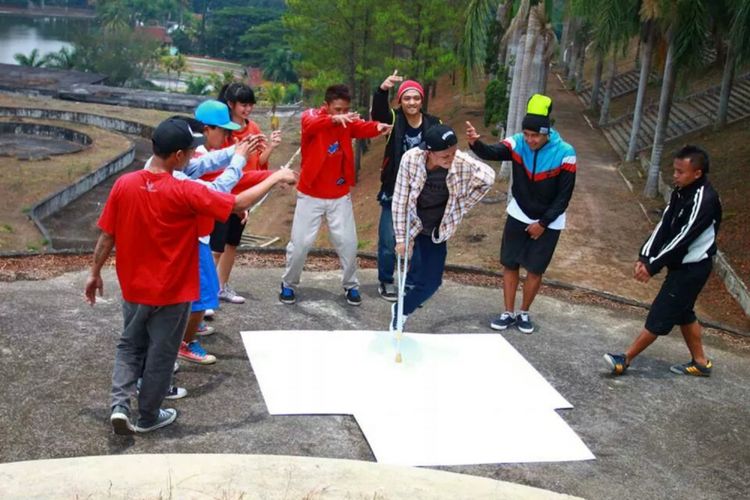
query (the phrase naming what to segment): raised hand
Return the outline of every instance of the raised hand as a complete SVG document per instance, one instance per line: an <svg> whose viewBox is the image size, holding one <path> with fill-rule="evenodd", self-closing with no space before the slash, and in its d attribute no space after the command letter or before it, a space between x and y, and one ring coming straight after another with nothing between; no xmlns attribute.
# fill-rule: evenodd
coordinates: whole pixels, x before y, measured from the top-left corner
<svg viewBox="0 0 750 500"><path fill-rule="evenodd" d="M380 88L387 91L394 87L396 83L403 81L403 77L397 75L399 70L395 69L392 75L390 75L381 83Z"/></svg>
<svg viewBox="0 0 750 500"><path fill-rule="evenodd" d="M281 144L282 140L282 134L280 130L274 130L271 134L270 141L270 145L271 149L273 149L277 147Z"/></svg>
<svg viewBox="0 0 750 500"><path fill-rule="evenodd" d="M246 159L254 153L261 150L265 149L266 141L267 139L265 135L261 134L257 134L246 137L238 143L235 150L235 154L242 154Z"/></svg>
<svg viewBox="0 0 750 500"><path fill-rule="evenodd" d="M468 121L466 121L466 135L469 145L473 145L475 141L481 137L476 131L475 127Z"/></svg>

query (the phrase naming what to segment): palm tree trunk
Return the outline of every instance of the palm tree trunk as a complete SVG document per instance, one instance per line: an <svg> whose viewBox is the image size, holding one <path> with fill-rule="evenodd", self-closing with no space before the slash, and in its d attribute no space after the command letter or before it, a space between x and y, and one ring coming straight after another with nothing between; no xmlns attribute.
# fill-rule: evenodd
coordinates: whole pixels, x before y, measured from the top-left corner
<svg viewBox="0 0 750 500"><path fill-rule="evenodd" d="M538 93L543 93L544 86L542 80L546 73L544 69L545 64L544 57L545 44L542 37L538 37L533 55L531 72L530 92L529 96Z"/></svg>
<svg viewBox="0 0 750 500"><path fill-rule="evenodd" d="M529 13L525 43L523 50L524 52L521 73L521 80L519 83L519 92L517 96L516 111L516 124L520 123L525 113L526 105L529 98L532 94L532 87L536 82L536 76L532 75L533 71L534 53L541 26L539 22L539 18L534 10L540 7L536 7Z"/></svg>
<svg viewBox="0 0 750 500"><path fill-rule="evenodd" d="M583 90L584 79L583 72L584 74L585 54L586 43L580 43L576 62L575 73L575 92L579 93Z"/></svg>
<svg viewBox="0 0 750 500"><path fill-rule="evenodd" d="M513 73L511 81L511 89L509 103L508 117L506 121L506 134L511 135L517 131L517 114L518 95L520 91L521 75L523 63L524 52L522 48L525 44L526 35L522 35L519 39L516 51L517 56L513 69Z"/></svg>
<svg viewBox="0 0 750 500"><path fill-rule="evenodd" d="M594 110L599 107L599 98L601 87L601 79L603 71L604 60L604 56L601 52L597 51L597 57L595 69L594 78L592 85L591 99L589 105L589 110Z"/></svg>
<svg viewBox="0 0 750 500"><path fill-rule="evenodd" d="M498 4L498 8L496 14L496 20L500 25L503 32L508 28L512 14L512 8L513 0L507 0ZM498 67L506 67L508 51L503 49L499 46L497 64L498 62Z"/></svg>
<svg viewBox="0 0 750 500"><path fill-rule="evenodd" d="M616 50L613 50L611 56L609 71L609 76L605 87L605 91L602 106L600 111L599 126L602 127L607 124L609 117L609 110L611 102L613 85L617 73L616 56Z"/></svg>
<svg viewBox="0 0 750 500"><path fill-rule="evenodd" d="M726 52L726 59L723 71L720 94L720 97L716 120L714 126L714 130L719 130L726 126L727 120L729 99L731 94L736 65L736 54L733 45L729 42Z"/></svg>
<svg viewBox="0 0 750 500"><path fill-rule="evenodd" d="M559 48L560 46L560 50L558 60L558 64L565 69L568 67L565 64L565 51L567 47L571 25L572 22L570 18L566 18L563 25L562 33ZM567 79L567 74L563 76Z"/></svg>
<svg viewBox="0 0 750 500"><path fill-rule="evenodd" d="M517 96L520 91L520 85L524 51L522 49L525 45L526 35L522 35L518 40L516 51L517 57L513 67L513 73L511 79L511 89L509 99L509 103L508 116L506 122L506 128L505 135L509 136L513 134L517 131L517 125L516 121L517 111ZM501 164L500 175L500 179L509 179L511 171L511 163L506 161Z"/></svg>
<svg viewBox="0 0 750 500"><path fill-rule="evenodd" d="M633 120L630 136L628 149L625 160L629 162L634 160L637 151L640 128L643 116L643 110L646 91L650 74L650 69L655 39L654 26L650 24L647 28L646 41L646 45L641 47L641 59L639 81Z"/></svg>
<svg viewBox="0 0 750 500"><path fill-rule="evenodd" d="M668 47L660 96L659 110L647 178L644 194L648 197L653 198L657 197L658 193L658 182L667 126L670 112L672 95L670 90L673 88L673 82L675 78L674 51L675 47L674 38L674 25L671 25L667 35Z"/></svg>

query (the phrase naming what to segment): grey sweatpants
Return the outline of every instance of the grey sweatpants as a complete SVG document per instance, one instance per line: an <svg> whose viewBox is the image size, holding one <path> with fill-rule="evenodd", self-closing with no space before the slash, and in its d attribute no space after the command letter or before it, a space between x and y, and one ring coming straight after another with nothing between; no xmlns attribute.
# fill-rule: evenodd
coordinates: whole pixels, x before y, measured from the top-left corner
<svg viewBox="0 0 750 500"><path fill-rule="evenodd" d="M130 409L130 397L135 391L137 379L142 376L143 380L138 399L138 404L141 424L148 425L155 421L172 380L173 368L185 330L190 310L190 302L164 306L150 306L123 301L124 328L117 345L112 380L112 408L119 405Z"/></svg>
<svg viewBox="0 0 750 500"><path fill-rule="evenodd" d="M356 288L360 285L356 276L357 266L357 251L358 241L351 199L351 194L335 199L327 199L311 197L302 193L298 193L290 240L287 246L286 257L286 269L282 279L285 286L295 288L299 284L301 275L307 255L315 242L323 217L325 217L329 230L329 237L339 257L343 271L342 284L345 289Z"/></svg>

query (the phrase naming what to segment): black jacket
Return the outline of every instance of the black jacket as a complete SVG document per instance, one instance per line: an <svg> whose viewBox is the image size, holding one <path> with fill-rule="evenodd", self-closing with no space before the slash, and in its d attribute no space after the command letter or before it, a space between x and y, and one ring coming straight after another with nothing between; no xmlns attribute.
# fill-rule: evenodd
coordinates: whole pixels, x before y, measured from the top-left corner
<svg viewBox="0 0 750 500"><path fill-rule="evenodd" d="M576 154L574 148L563 140L557 131L552 129L547 143L537 150L532 150L525 141L522 133L507 137L498 144L488 145L479 140L470 146L473 152L483 160L512 161L512 195L525 215L531 219L538 219L540 224L546 227L567 210L574 189L577 166Z"/></svg>
<svg viewBox="0 0 750 500"><path fill-rule="evenodd" d="M639 260L644 263L652 276L656 274L665 266L669 269L677 269L686 264L700 262L716 254L716 238L722 218L722 209L719 195L704 175L690 185L673 191L668 205L655 229L640 250Z"/></svg>
<svg viewBox="0 0 750 500"><path fill-rule="evenodd" d="M371 119L377 121L393 125L393 129L388 136L381 171L381 187L378 199L383 195L392 197L402 155L402 145L407 123L406 117L401 109L391 109L389 103L389 92L378 88L373 97L371 113ZM443 123L436 117L423 112L422 130L425 131L434 125Z"/></svg>

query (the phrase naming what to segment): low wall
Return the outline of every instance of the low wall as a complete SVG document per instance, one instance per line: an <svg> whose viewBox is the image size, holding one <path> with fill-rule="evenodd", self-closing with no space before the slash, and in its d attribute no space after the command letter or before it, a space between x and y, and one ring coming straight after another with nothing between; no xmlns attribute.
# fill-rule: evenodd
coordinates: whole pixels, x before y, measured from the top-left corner
<svg viewBox="0 0 750 500"><path fill-rule="evenodd" d="M33 206L30 212L30 217L37 226L51 247L51 238L42 220L58 211L112 175L124 169L135 160L135 146L131 141L127 150L77 181L46 198ZM49 109L5 107L0 107L0 116L65 121L93 126L132 135L151 137L153 127L132 121L89 113Z"/></svg>
<svg viewBox="0 0 750 500"><path fill-rule="evenodd" d="M21 118L28 118L46 120L66 121L88 125L132 135L150 138L154 127L133 121L90 113L38 108L27 108L4 106L0 106L0 116L5 116Z"/></svg>
<svg viewBox="0 0 750 500"><path fill-rule="evenodd" d="M42 233L50 248L52 248L52 239L42 220L63 208L112 175L128 167L135 160L135 145L131 143L126 151L80 179L46 198L32 207L30 213L30 217Z"/></svg>
<svg viewBox="0 0 750 500"><path fill-rule="evenodd" d="M85 147L91 145L93 141L89 135L75 130L57 126L34 123L6 122L0 122L0 134L17 135L25 135L49 137L63 140L73 142Z"/></svg>

